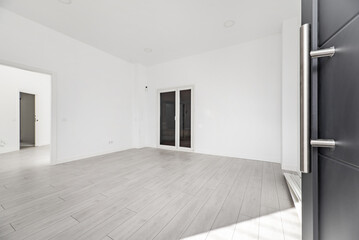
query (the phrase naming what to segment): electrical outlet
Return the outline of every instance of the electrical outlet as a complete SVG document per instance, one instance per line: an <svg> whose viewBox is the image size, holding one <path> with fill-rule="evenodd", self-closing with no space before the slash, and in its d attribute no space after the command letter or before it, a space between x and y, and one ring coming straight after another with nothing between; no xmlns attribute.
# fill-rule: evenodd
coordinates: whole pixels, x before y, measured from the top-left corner
<svg viewBox="0 0 359 240"><path fill-rule="evenodd" d="M108 142L110 145L113 144L113 140L109 140L109 142Z"/></svg>
<svg viewBox="0 0 359 240"><path fill-rule="evenodd" d="M5 147L6 143L2 140L0 140L0 147Z"/></svg>

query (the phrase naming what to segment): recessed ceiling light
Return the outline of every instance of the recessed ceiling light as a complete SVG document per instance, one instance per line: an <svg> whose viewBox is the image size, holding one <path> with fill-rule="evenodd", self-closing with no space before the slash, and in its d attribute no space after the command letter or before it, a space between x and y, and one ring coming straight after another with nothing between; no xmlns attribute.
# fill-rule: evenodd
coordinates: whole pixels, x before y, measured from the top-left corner
<svg viewBox="0 0 359 240"><path fill-rule="evenodd" d="M144 51L146 53L151 53L152 51L152 49L150 48L145 48Z"/></svg>
<svg viewBox="0 0 359 240"><path fill-rule="evenodd" d="M72 0L57 0L61 3L66 4L71 4L72 2Z"/></svg>
<svg viewBox="0 0 359 240"><path fill-rule="evenodd" d="M234 26L235 25L235 21L233 20L228 20L224 22L224 27L229 28Z"/></svg>

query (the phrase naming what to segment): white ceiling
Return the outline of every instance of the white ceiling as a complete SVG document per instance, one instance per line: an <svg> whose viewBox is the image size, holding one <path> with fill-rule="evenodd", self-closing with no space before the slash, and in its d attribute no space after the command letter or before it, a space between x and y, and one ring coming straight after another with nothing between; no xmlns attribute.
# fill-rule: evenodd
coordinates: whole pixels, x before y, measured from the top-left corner
<svg viewBox="0 0 359 240"><path fill-rule="evenodd" d="M298 16L300 7L300 0L73 0L72 4L68 5L61 3L57 0L0 0L0 6L8 9L27 18L49 27L111 54L132 62L150 65L166 61L228 46L280 32L282 20ZM232 28L224 28L224 22L228 20L233 20L237 23ZM154 50L150 53L145 53L145 47Z"/></svg>

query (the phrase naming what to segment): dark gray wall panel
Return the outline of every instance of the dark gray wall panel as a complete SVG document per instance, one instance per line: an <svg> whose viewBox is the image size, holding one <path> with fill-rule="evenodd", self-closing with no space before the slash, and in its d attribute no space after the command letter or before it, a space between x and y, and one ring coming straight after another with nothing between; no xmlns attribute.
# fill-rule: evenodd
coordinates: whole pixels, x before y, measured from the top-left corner
<svg viewBox="0 0 359 240"><path fill-rule="evenodd" d="M321 45L326 41L336 32L354 17L359 11L359 0L319 0L319 45Z"/></svg>
<svg viewBox="0 0 359 240"><path fill-rule="evenodd" d="M359 169L343 164L319 154L318 158L320 171L319 178L320 189L319 192L319 217L320 215L319 231L320 239L327 240L357 240L359 237L359 185Z"/></svg>
<svg viewBox="0 0 359 240"><path fill-rule="evenodd" d="M330 58L321 58L319 66L319 105L318 109L319 113L319 138L334 138L337 142L337 146L335 150L321 149L320 153L335 159L339 159L354 165L359 166L359 90L359 46L358 42L359 36L359 16L354 21L347 26L323 47L335 46L338 50L334 57Z"/></svg>

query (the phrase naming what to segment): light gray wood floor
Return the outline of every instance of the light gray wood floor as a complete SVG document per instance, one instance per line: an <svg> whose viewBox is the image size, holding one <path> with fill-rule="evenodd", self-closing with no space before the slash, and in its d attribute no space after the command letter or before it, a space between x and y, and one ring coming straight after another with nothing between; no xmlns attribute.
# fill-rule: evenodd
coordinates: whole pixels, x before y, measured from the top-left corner
<svg viewBox="0 0 359 240"><path fill-rule="evenodd" d="M21 169L32 168L41 166L45 166L50 164L50 145L46 145L48 146L34 147L24 148L19 151L9 152L11 153L0 154L0 173L6 171L16 170L17 171Z"/></svg>
<svg viewBox="0 0 359 240"><path fill-rule="evenodd" d="M61 240L80 239L133 239L139 240L154 239L158 240L195 239L211 240L254 239L278 240L283 239L301 239L300 223L292 202L279 164L164 150L145 148L130 150L55 166L29 165L25 168L13 169L0 172L0 240L7 239L57 239ZM29 158L39 155L23 152ZM4 155L0 157L0 164L5 164Z"/></svg>

